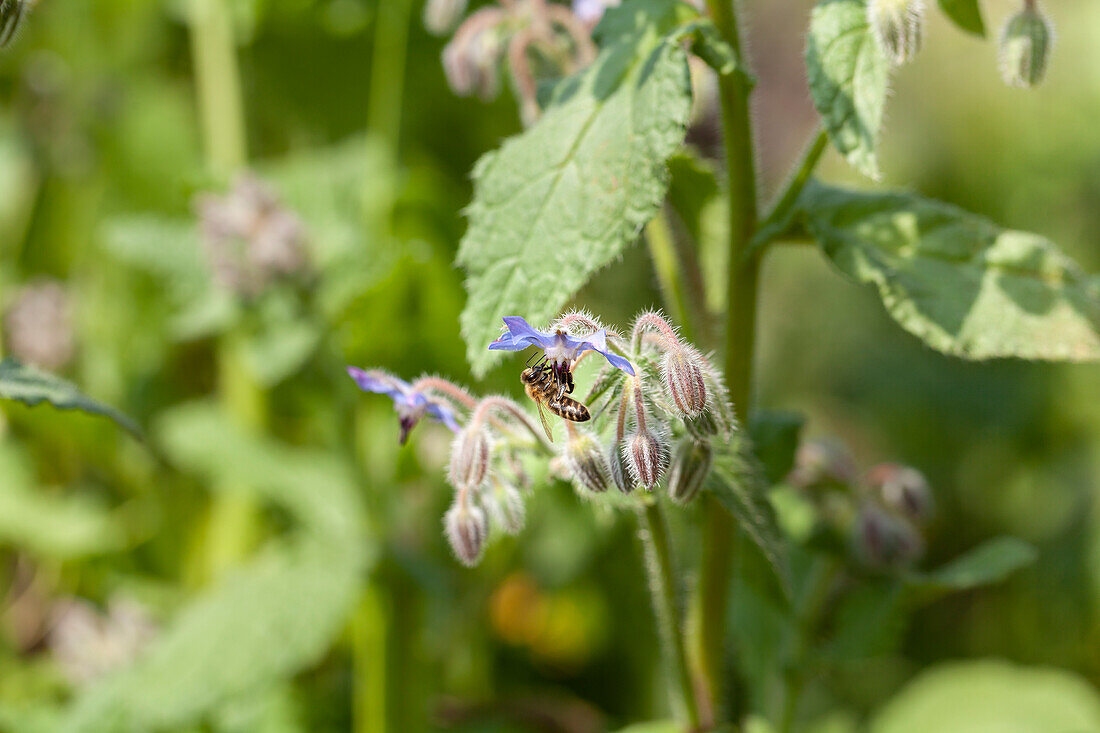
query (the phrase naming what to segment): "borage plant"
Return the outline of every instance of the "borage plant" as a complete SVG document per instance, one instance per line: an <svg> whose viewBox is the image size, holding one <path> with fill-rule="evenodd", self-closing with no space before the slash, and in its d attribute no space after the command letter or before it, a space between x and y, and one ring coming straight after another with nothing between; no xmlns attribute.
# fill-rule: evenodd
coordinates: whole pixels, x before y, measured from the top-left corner
<svg viewBox="0 0 1100 733"><path fill-rule="evenodd" d="M876 150L892 66L912 59L921 46L924 7L919 0L821 0L811 12L805 56L809 91L822 122L789 180L763 214L758 197L750 100L755 81L742 48L737 6L729 0L708 0L705 9L674 0L576 3L586 24L603 14L590 36L560 6L541 0L504 0L474 13L460 25L443 59L455 92L496 95L502 68L509 70L527 130L477 162L468 228L456 261L467 272L468 301L460 319L474 375L483 376L505 352L535 349L521 373L531 405L500 396L478 398L443 378L427 377L408 384L384 372L351 371L362 388L393 397L404 437L419 418L429 414L456 431L448 474L456 495L443 523L456 556L468 565L478 561L494 524L507 533L520 530L531 461L569 479L587 500L637 513L679 726L704 731L754 713L786 732L811 713L803 693L844 652L857 657L896 643L905 613L945 593L999 580L1031 559L1030 547L1008 538L993 540L936 572L917 571L932 494L919 470L888 462L861 473L840 446L799 442L800 417L753 408L753 374L761 264L774 242L811 239L841 274L875 289L898 325L938 351L971 360L995 357L1080 361L1100 358L1100 295L1094 281L1040 235L1004 230L980 216L911 193L848 190L817 181L813 171L830 143L855 169L876 180L882 176ZM622 335L582 312L557 316L580 287L644 233L670 317L647 311ZM1031 87L1042 79L1051 45L1052 29L1033 0L1027 0L1001 33L1001 66L1008 84ZM725 150L721 168L684 145L694 103L692 64L707 63L717 83ZM674 560L668 526L691 526L699 566L689 573ZM958 27L980 36L986 32L976 0L938 3ZM726 202L720 227L701 225L703 203L713 197ZM726 276L719 282L699 271L699 251L717 255ZM589 384L577 386L573 368L590 357L604 362ZM426 15L442 28L463 4L439 2ZM713 315L720 316L725 338L706 343ZM666 525L665 503L693 508ZM564 422L564 441L548 442L557 422ZM728 635L736 640L737 654L726 657ZM714 301L725 304L718 315L704 311ZM738 602L729 625L731 588Z"/></svg>

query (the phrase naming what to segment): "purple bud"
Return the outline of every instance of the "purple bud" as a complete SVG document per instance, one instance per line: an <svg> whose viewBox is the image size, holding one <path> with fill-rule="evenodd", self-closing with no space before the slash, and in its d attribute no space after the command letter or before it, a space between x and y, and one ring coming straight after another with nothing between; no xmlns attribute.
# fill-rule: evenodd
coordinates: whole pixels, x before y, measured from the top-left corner
<svg viewBox="0 0 1100 733"><path fill-rule="evenodd" d="M685 440L680 443L669 470L668 490L670 498L678 504L685 505L691 502L699 492L713 465L713 449L707 441Z"/></svg>
<svg viewBox="0 0 1100 733"><path fill-rule="evenodd" d="M456 435L452 448L449 467L448 480L457 490L475 490L484 482L488 469L491 448L489 436L480 425L472 424L464 428Z"/></svg>
<svg viewBox="0 0 1100 733"><path fill-rule="evenodd" d="M813 490L837 485L846 487L855 483L857 479L857 470L855 462L843 444L829 440L815 440L800 444L796 453L794 467L786 480L792 485L799 488Z"/></svg>
<svg viewBox="0 0 1100 733"><path fill-rule="evenodd" d="M857 557L868 566L881 568L906 566L917 559L923 553L923 541L911 523L872 502L866 502L861 508L854 526L853 546Z"/></svg>
<svg viewBox="0 0 1100 733"><path fill-rule="evenodd" d="M666 447L654 434L647 430L643 430L634 433L627 437L623 450L624 456L632 477L636 483L641 485L647 490L651 490L660 482L668 463L668 452Z"/></svg>
<svg viewBox="0 0 1100 733"><path fill-rule="evenodd" d="M914 468L893 463L884 463L871 468L866 477L867 484L884 506L910 520L921 523L931 518L934 506L931 490L927 481L923 474Z"/></svg>
<svg viewBox="0 0 1100 733"><path fill-rule="evenodd" d="M663 361L663 374L666 390L682 417L695 418L702 414L707 406L708 395L704 380L704 365L695 350L689 347L678 346L668 350Z"/></svg>
<svg viewBox="0 0 1100 733"><path fill-rule="evenodd" d="M610 477L617 488L624 494L629 494L635 489L635 483L631 475L624 452L622 444L613 444L610 448L608 455L608 461Z"/></svg>
<svg viewBox="0 0 1100 733"><path fill-rule="evenodd" d="M574 429L563 453L563 458L574 480L579 485L597 494L607 491L609 468L598 443L588 432Z"/></svg>
<svg viewBox="0 0 1100 733"><path fill-rule="evenodd" d="M516 535L524 528L526 516L523 498L518 490L514 487L498 481L494 481L494 488L491 496L484 497L483 501L493 521L508 535Z"/></svg>
<svg viewBox="0 0 1100 733"><path fill-rule="evenodd" d="M449 543L458 559L464 564L472 567L478 563L488 534L488 527L485 514L482 509L467 501L460 495L444 517L445 533Z"/></svg>
<svg viewBox="0 0 1100 733"><path fill-rule="evenodd" d="M5 318L8 346L13 356L21 361L51 371L60 370L70 362L75 352L75 341L70 297L62 284L52 280L45 280L26 285L8 310Z"/></svg>

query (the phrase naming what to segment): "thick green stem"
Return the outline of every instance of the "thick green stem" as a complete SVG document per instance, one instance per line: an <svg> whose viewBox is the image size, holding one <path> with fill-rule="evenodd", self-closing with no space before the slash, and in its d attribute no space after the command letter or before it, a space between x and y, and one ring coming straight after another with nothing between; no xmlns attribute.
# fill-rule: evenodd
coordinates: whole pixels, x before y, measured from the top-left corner
<svg viewBox="0 0 1100 733"><path fill-rule="evenodd" d="M684 279L671 229L665 211L659 211L657 215L645 228L645 236L666 308L673 321L680 326L683 337L689 341L693 340L692 317L684 286Z"/></svg>
<svg viewBox="0 0 1100 733"><path fill-rule="evenodd" d="M225 0L190 0L190 33L199 107L202 121L208 164L215 175L223 176L231 174L245 164L247 156L244 116L235 44L233 38L232 19Z"/></svg>
<svg viewBox="0 0 1100 733"><path fill-rule="evenodd" d="M697 730L700 725L700 715L693 683L687 665L687 657L677 596L677 586L666 525L659 504L654 501L639 509L638 513L642 539L649 576L649 584L659 630L666 653L669 681L677 684L681 706L691 730Z"/></svg>
<svg viewBox="0 0 1100 733"><path fill-rule="evenodd" d="M751 392L759 256L745 256L757 223L756 175L749 105L750 79L747 73L737 72L719 78L728 183L729 257L725 368L731 399L742 422L747 416ZM711 497L708 502L703 538L703 550L691 628L691 652L705 725L712 725L718 720L719 697L722 691L725 627L736 527L730 515ZM709 12L721 36L736 52L744 67L737 19L732 0L708 0Z"/></svg>
<svg viewBox="0 0 1100 733"><path fill-rule="evenodd" d="M379 588L371 584L363 593L351 623L354 677L353 686L353 730L357 733L383 733L387 727L386 704L387 688L387 614Z"/></svg>
<svg viewBox="0 0 1100 733"><path fill-rule="evenodd" d="M412 4L411 0L388 0L377 3L377 14L375 18L374 46L371 64L370 88L368 102L368 131L385 141L390 152L396 156L401 122L405 77L405 62Z"/></svg>

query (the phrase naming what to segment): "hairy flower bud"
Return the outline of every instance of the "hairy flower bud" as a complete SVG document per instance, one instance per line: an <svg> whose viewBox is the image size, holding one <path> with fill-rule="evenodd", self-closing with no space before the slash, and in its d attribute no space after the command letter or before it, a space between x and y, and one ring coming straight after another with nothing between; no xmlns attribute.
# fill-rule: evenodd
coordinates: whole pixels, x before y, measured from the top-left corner
<svg viewBox="0 0 1100 733"><path fill-rule="evenodd" d="M513 486L494 480L492 495L485 497L484 502L492 519L506 534L515 535L522 531L526 520L525 504L519 491Z"/></svg>
<svg viewBox="0 0 1100 733"><path fill-rule="evenodd" d="M450 32L465 12L467 5L467 0L426 0L423 11L423 22L426 30L433 35L441 36Z"/></svg>
<svg viewBox="0 0 1100 733"><path fill-rule="evenodd" d="M812 490L837 485L847 487L856 482L857 472L855 461L843 445L833 441L823 440L813 440L799 445L795 457L795 464L787 479L790 484L799 488Z"/></svg>
<svg viewBox="0 0 1100 733"><path fill-rule="evenodd" d="M30 10L33 3L29 0L0 0L0 49L8 46L14 38Z"/></svg>
<svg viewBox="0 0 1100 733"><path fill-rule="evenodd" d="M580 430L572 430L570 438L564 450L563 457L572 477L577 484L595 493L602 493L607 490L609 469L598 442L591 434Z"/></svg>
<svg viewBox="0 0 1100 733"><path fill-rule="evenodd" d="M635 484L626 459L622 444L613 444L608 453L609 474L615 486L624 494L629 494L634 490Z"/></svg>
<svg viewBox="0 0 1100 733"><path fill-rule="evenodd" d="M652 490L660 481L668 464L668 451L666 445L651 432L647 430L640 430L627 437L623 450L624 456L631 475L635 483L639 484L648 490Z"/></svg>
<svg viewBox="0 0 1100 733"><path fill-rule="evenodd" d="M23 362L52 371L60 370L74 357L75 341L70 300L68 293L61 283L49 279L28 285L23 289L6 313L5 321L8 345L13 356Z"/></svg>
<svg viewBox="0 0 1100 733"><path fill-rule="evenodd" d="M871 567L897 567L909 564L919 557L923 551L923 540L910 522L890 512L873 502L866 502L861 508L854 526L853 544L855 553L860 560Z"/></svg>
<svg viewBox="0 0 1100 733"><path fill-rule="evenodd" d="M921 472L913 468L893 463L884 463L871 468L866 477L867 486L875 493L875 498L882 502L885 507L915 522L926 522L931 516L934 508L932 495L928 482Z"/></svg>
<svg viewBox="0 0 1100 733"><path fill-rule="evenodd" d="M686 418L695 418L702 414L707 406L708 395L703 375L705 366L698 353L692 348L678 345L668 350L664 358L662 368L666 391L681 415Z"/></svg>
<svg viewBox="0 0 1100 733"><path fill-rule="evenodd" d="M871 0L867 7L868 21L875 39L882 52L891 63L898 65L912 60L920 49L922 38L924 6L922 0Z"/></svg>
<svg viewBox="0 0 1100 733"><path fill-rule="evenodd" d="M679 445L670 467L668 485L669 497L675 502L682 505L690 503L699 492L713 465L714 452L708 441L684 440Z"/></svg>
<svg viewBox="0 0 1100 733"><path fill-rule="evenodd" d="M491 446L488 434L480 425L472 424L464 428L456 435L452 448L449 466L448 479L452 486L460 490L475 490L484 482L488 469Z"/></svg>
<svg viewBox="0 0 1100 733"><path fill-rule="evenodd" d="M467 566L475 566L480 559L488 532L488 527L485 513L461 494L444 517L445 534L457 558Z"/></svg>
<svg viewBox="0 0 1100 733"><path fill-rule="evenodd" d="M720 427L716 414L710 411L705 411L697 416L684 418L684 424L689 433L694 437L701 440L707 440L719 433Z"/></svg>
<svg viewBox="0 0 1100 733"><path fill-rule="evenodd" d="M469 33L462 33L462 28L444 49L442 59L445 75L452 90L461 97L476 93L479 97L486 100L495 97L499 89L500 76L498 67L505 49L504 40L499 30L494 27L488 27Z"/></svg>
<svg viewBox="0 0 1100 733"><path fill-rule="evenodd" d="M1037 85L1043 78L1054 36L1052 26L1048 20L1038 9L1034 2L1028 1L1022 10L1008 20L1001 34L999 53L1001 73L1006 84L1016 87L1027 88Z"/></svg>

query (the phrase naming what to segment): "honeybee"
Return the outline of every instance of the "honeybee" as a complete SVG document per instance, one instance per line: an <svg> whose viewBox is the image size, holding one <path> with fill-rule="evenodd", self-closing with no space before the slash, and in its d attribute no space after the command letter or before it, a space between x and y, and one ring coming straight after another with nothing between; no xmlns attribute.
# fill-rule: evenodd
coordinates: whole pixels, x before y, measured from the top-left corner
<svg viewBox="0 0 1100 733"><path fill-rule="evenodd" d="M549 365L537 365L525 369L521 374L521 380L524 384L527 395L536 404L541 422L549 440L553 443L552 430L543 410L543 403L554 414L566 420L577 422L586 422L592 417L585 405L567 395L573 391L574 385L571 372L565 371L566 377L559 377Z"/></svg>

